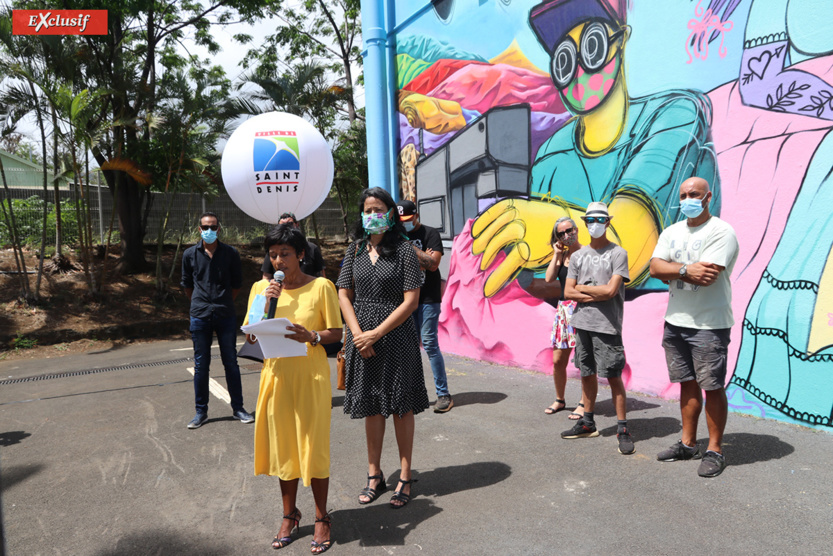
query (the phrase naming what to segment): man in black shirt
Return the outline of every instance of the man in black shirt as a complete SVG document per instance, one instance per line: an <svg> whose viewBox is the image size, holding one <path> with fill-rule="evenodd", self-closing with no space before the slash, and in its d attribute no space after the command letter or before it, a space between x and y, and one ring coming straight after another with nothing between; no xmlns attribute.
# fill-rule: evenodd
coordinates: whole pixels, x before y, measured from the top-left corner
<svg viewBox="0 0 833 556"><path fill-rule="evenodd" d="M428 355L433 374L438 399L434 408L435 413L445 413L453 407L453 400L448 389L444 360L438 344L438 324L441 306L441 279L438 267L444 251L441 239L438 232L432 228L421 224L415 203L405 199L398 204L399 213L418 258L421 268L425 274L425 282L420 292L419 305L413 316L421 335L423 347Z"/></svg>
<svg viewBox="0 0 833 556"><path fill-rule="evenodd" d="M300 262L301 271L309 275L316 277L325 277L325 263L319 247L313 243L307 240L307 245L303 259ZM267 254L262 265L263 279L271 281L275 271ZM295 216L292 212L282 213L279 220L279 224L292 224L299 230L300 226Z"/></svg>
<svg viewBox="0 0 833 556"><path fill-rule="evenodd" d="M208 212L201 215L199 230L202 240L183 253L181 285L190 299L190 329L194 346L194 378L196 417L187 425L189 429L199 428L207 419L209 395L209 371L212 337L216 333L234 418L246 423L251 423L255 420L243 407L242 386L236 351L237 325L234 301L242 286L242 266L238 252L234 247L220 243L217 237L220 226L216 214Z"/></svg>

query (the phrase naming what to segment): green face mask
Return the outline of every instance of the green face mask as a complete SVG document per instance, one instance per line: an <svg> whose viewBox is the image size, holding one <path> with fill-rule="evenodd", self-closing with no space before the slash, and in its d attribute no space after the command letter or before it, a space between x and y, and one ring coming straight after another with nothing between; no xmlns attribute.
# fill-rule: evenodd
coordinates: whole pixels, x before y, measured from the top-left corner
<svg viewBox="0 0 833 556"><path fill-rule="evenodd" d="M378 213L362 214L362 226L367 234L371 235L384 233L393 227L394 223L391 215L392 209L385 213Z"/></svg>
<svg viewBox="0 0 833 556"><path fill-rule="evenodd" d="M619 75L620 65L620 55L616 54L609 63L595 73L586 73L583 68L579 67L573 80L568 86L560 90L561 95L563 100L574 113L583 114L591 111L601 104L613 88Z"/></svg>

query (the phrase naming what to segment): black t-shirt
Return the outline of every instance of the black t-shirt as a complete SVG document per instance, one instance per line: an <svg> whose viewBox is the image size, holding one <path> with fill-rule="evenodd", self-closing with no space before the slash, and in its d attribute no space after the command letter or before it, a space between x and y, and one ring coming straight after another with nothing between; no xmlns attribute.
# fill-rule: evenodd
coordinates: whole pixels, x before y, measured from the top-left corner
<svg viewBox="0 0 833 556"><path fill-rule="evenodd" d="M418 229L408 232L409 239L412 244L423 251L431 249L437 252L443 253L443 245L439 233L433 228L421 224ZM439 270L433 271L424 271L425 275L425 282L421 289L419 301L420 304L435 303L441 303L441 278Z"/></svg>
<svg viewBox="0 0 833 556"><path fill-rule="evenodd" d="M233 290L242 288L242 264L237 250L233 247L219 242L212 257L206 254L204 244L201 239L197 244L185 250L183 254L181 286L185 289L193 289L190 304L190 316L209 320L213 314L221 318L235 317L235 312Z"/></svg>
<svg viewBox="0 0 833 556"><path fill-rule="evenodd" d="M300 268L303 273L313 276L318 276L321 271L325 269L325 263L319 247L315 244L308 241L304 257L300 264ZM267 253L261 268L263 274L273 275L275 272Z"/></svg>

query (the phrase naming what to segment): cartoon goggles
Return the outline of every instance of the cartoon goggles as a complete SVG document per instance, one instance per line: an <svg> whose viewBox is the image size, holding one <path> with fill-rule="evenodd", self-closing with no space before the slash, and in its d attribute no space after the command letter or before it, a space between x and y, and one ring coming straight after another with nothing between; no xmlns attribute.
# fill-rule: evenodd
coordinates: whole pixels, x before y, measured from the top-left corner
<svg viewBox="0 0 833 556"><path fill-rule="evenodd" d="M551 75L556 86L560 89L567 87L574 80L579 64L588 73L594 73L603 67L607 61L611 45L625 36L625 30L621 29L609 37L606 25L598 20L586 24L581 33L578 47L573 39L568 35L559 43L551 57Z"/></svg>

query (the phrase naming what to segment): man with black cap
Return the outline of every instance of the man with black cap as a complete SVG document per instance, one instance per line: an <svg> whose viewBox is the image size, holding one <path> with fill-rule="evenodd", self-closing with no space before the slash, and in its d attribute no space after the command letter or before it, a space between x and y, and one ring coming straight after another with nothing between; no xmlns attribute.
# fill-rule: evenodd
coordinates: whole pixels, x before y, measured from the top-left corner
<svg viewBox="0 0 833 556"><path fill-rule="evenodd" d="M565 285L565 297L578 302L570 322L576 333L575 362L581 374L585 408L584 415L573 428L562 433L562 438L571 439L599 436L594 419L594 409L598 388L598 377L608 379L618 420L617 435L620 454L632 454L635 450L628 428L626 413L626 391L621 376L626 363L621 333L623 318L625 282L629 282L628 253L621 247L611 242L606 235L611 220L606 203L590 202L583 218L591 239L590 244L582 248L572 256Z"/></svg>
<svg viewBox="0 0 833 556"><path fill-rule="evenodd" d="M453 400L448 389L444 360L438 344L438 327L441 305L441 279L438 267L444 251L439 233L433 228L421 224L416 206L411 200L403 200L398 205L400 218L417 255L421 268L425 274L425 282L421 289L418 308L414 313L416 325L421 334L423 347L428 355L433 374L438 399L433 410L437 413L448 412L453 406Z"/></svg>

